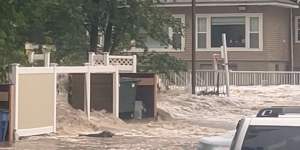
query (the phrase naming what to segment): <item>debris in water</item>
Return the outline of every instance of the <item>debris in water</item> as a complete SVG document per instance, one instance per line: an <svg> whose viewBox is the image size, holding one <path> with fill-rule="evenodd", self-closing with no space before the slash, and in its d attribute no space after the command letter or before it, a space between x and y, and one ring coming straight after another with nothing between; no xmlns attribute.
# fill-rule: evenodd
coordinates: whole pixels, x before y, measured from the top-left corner
<svg viewBox="0 0 300 150"><path fill-rule="evenodd" d="M104 131L100 133L88 134L80 134L79 136L96 137L100 137L107 138L109 137L110 138L114 136L114 133L113 133L109 131Z"/></svg>

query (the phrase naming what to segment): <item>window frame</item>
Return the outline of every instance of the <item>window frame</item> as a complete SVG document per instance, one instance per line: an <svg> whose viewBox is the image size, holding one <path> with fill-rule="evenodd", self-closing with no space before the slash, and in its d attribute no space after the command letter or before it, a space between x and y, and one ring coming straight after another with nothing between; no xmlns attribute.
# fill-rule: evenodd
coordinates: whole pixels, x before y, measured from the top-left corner
<svg viewBox="0 0 300 150"><path fill-rule="evenodd" d="M182 33L183 35L181 37L181 49L174 49L170 43L168 46L168 48L148 48L148 51L153 52L184 52L185 48L185 31L186 30L182 29ZM173 14L172 16L175 18L180 18L184 28L186 25L185 14ZM143 49L139 48L132 47L134 48L131 49L127 51L130 52L143 52ZM168 29L168 34L170 39L172 39L173 33L172 29L170 26Z"/></svg>
<svg viewBox="0 0 300 150"><path fill-rule="evenodd" d="M194 37L196 38L196 51L220 51L220 48L215 48L211 47L211 23L212 17L245 17L245 38L246 44L245 42L245 47L227 47L228 51L262 51L263 49L263 14L261 13L227 13L225 14L196 14L196 19L194 20L198 20L198 18L207 18L207 33L206 37L207 39L206 48L198 48L198 36ZM253 17L258 17L259 19L259 33L258 31L259 37L259 48L250 48L250 18ZM196 21L196 36L198 33L198 21Z"/></svg>
<svg viewBox="0 0 300 150"><path fill-rule="evenodd" d="M295 43L300 44L300 40L298 36L298 31L300 31L299 25L298 22L300 20L300 16L295 16L295 33L294 31L295 35Z"/></svg>

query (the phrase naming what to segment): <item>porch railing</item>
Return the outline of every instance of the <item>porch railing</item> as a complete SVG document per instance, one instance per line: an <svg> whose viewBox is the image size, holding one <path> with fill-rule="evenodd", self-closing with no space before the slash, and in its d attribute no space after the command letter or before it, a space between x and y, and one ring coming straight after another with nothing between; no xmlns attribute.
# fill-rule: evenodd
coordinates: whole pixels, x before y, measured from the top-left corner
<svg viewBox="0 0 300 150"><path fill-rule="evenodd" d="M109 55L109 53L97 54L93 53L95 52L90 52L89 55L89 63L92 65L104 65L108 66L109 65L114 66L118 66L119 70L122 72L136 72L137 63L137 59L136 55L128 56L123 56Z"/></svg>

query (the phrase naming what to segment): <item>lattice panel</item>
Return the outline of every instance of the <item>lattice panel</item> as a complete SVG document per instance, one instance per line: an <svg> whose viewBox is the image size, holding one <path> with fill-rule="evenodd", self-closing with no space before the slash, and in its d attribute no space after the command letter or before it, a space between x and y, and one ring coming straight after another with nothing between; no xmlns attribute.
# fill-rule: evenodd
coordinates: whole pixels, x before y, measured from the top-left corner
<svg viewBox="0 0 300 150"><path fill-rule="evenodd" d="M94 61L95 65L104 65L104 59L102 55L95 55L94 57Z"/></svg>
<svg viewBox="0 0 300 150"><path fill-rule="evenodd" d="M110 64L113 65L122 65L129 66L133 65L133 59L131 58L110 58L109 61Z"/></svg>

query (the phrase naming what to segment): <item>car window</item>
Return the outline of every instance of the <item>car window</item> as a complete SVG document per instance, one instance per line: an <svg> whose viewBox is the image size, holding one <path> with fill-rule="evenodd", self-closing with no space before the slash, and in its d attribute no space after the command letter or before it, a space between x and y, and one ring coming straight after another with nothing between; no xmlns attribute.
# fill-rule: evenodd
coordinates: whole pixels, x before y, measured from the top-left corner
<svg viewBox="0 0 300 150"><path fill-rule="evenodd" d="M242 146L242 150L299 150L300 146L300 127L282 126L249 126Z"/></svg>

